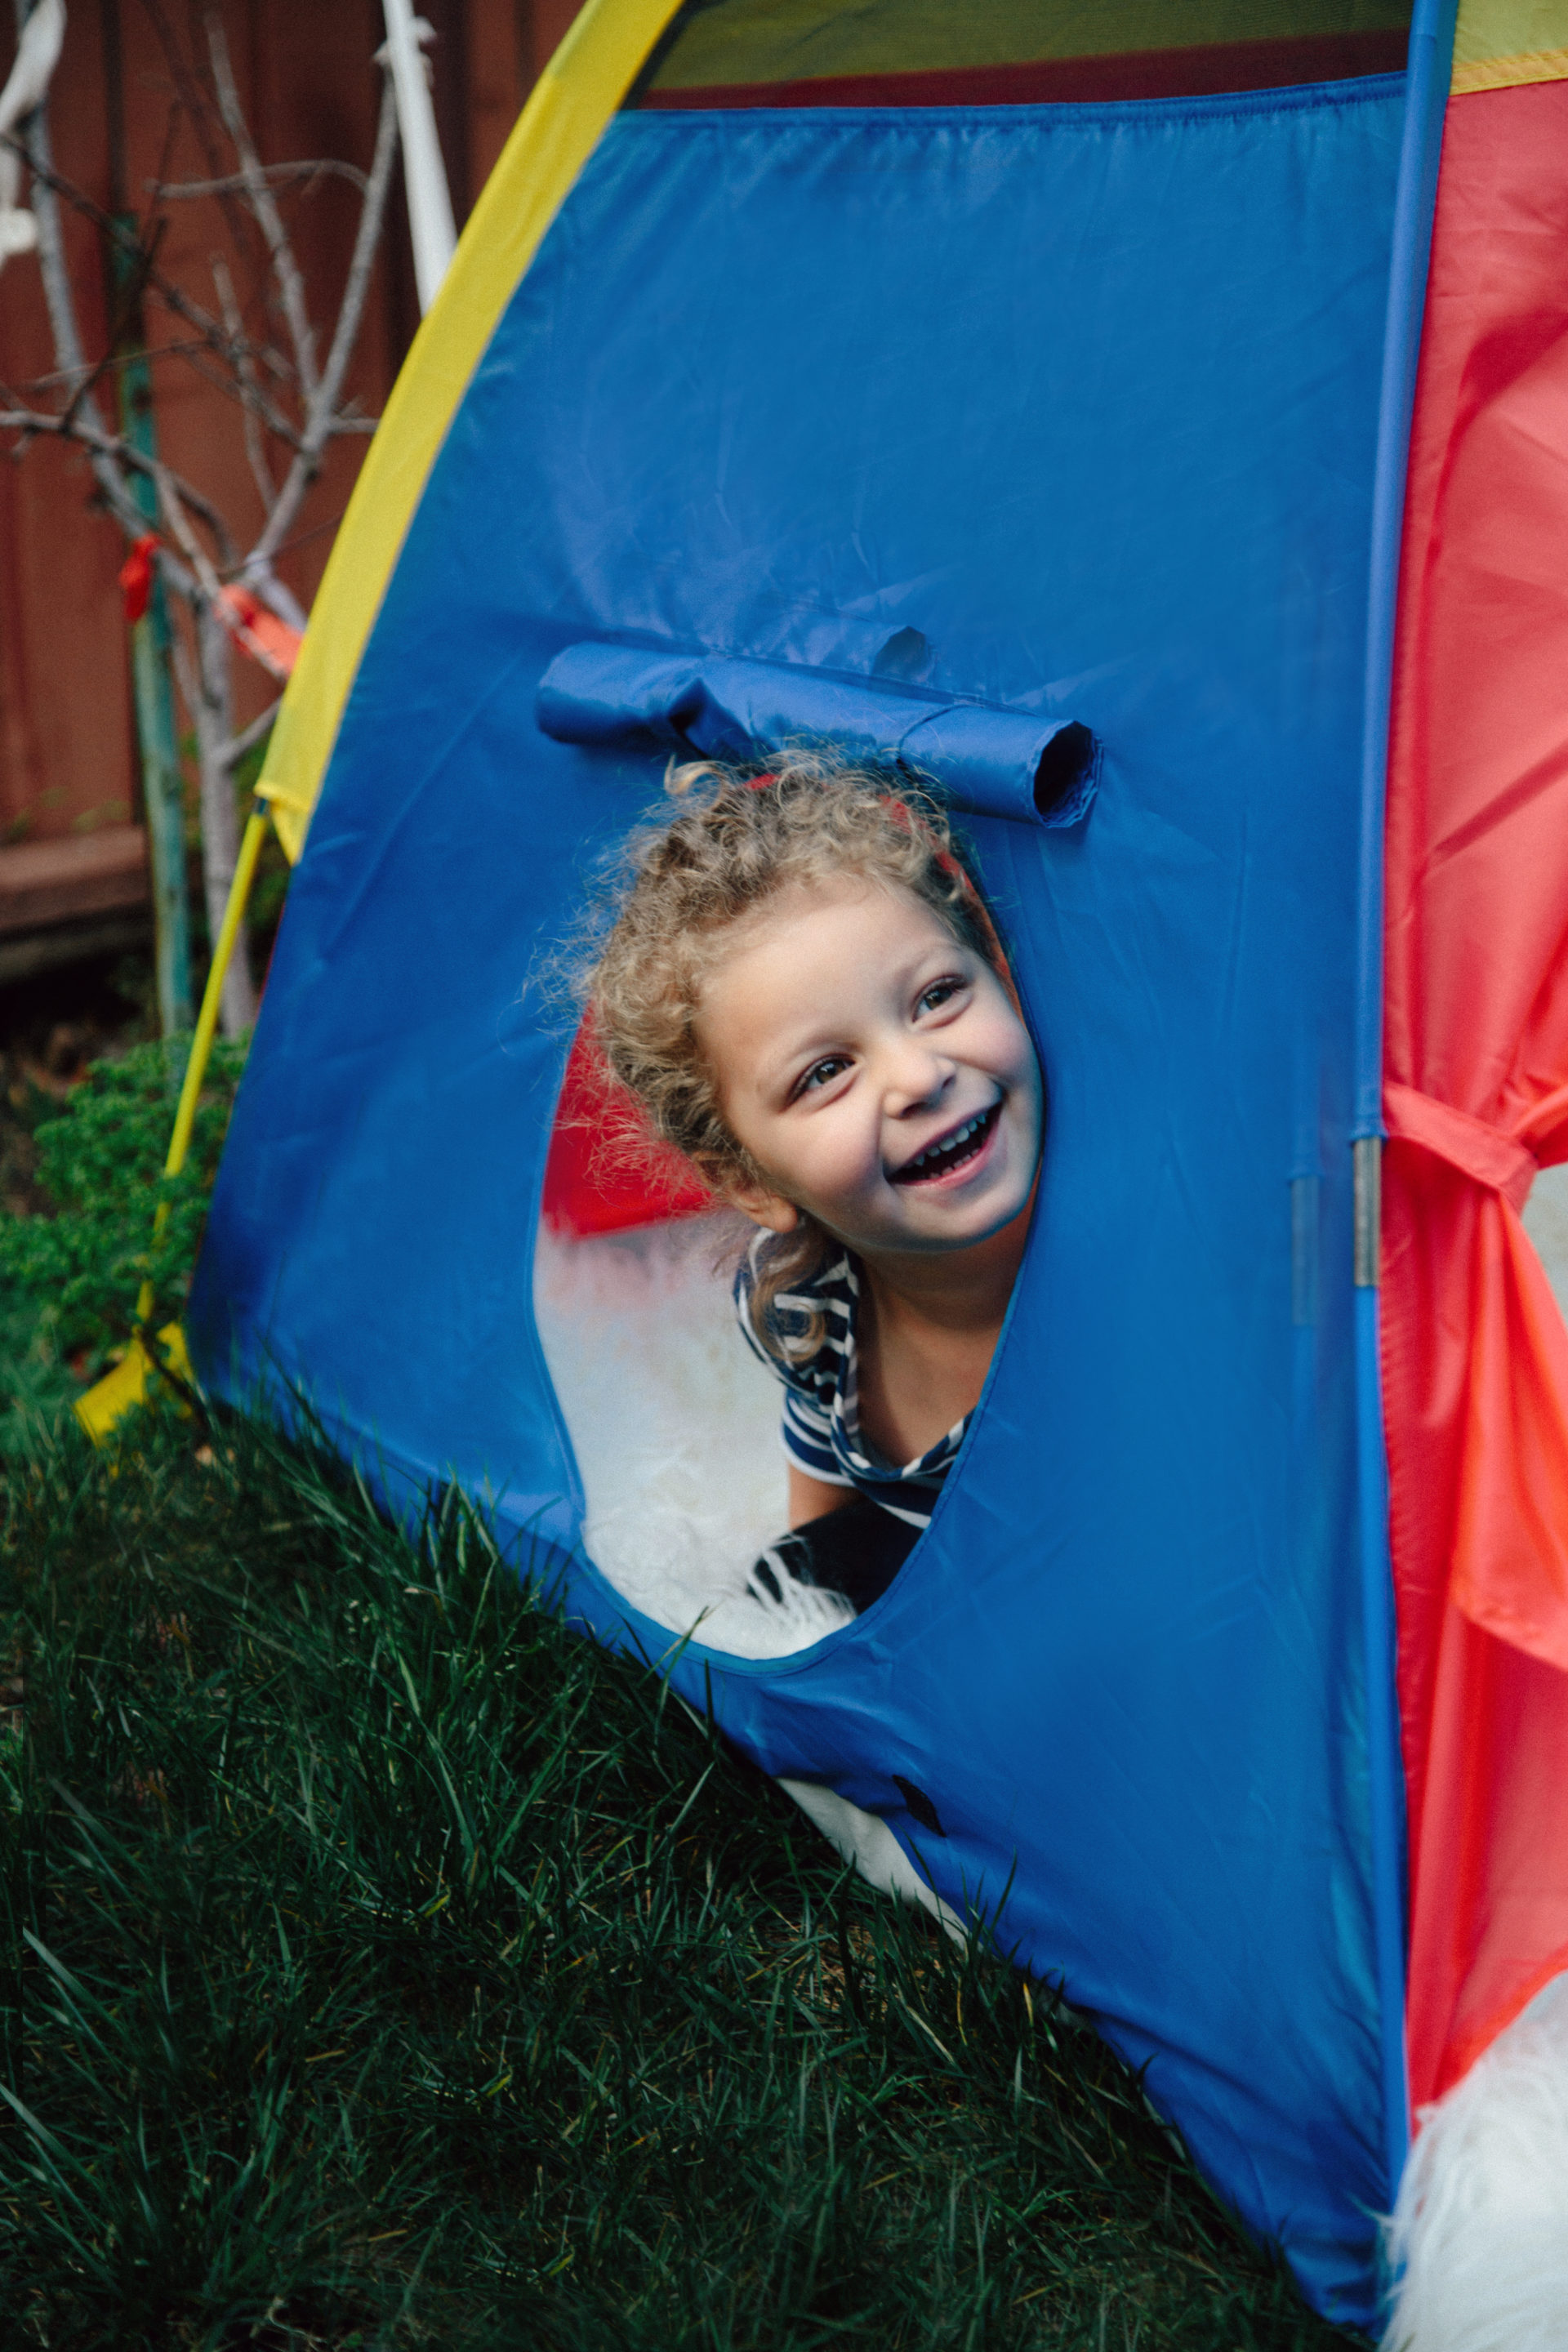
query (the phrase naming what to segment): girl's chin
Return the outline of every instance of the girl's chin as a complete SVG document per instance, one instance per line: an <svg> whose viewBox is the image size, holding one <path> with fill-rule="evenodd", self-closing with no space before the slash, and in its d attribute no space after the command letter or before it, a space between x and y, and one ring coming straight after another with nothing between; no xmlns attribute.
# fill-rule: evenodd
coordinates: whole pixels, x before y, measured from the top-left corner
<svg viewBox="0 0 1568 2352"><path fill-rule="evenodd" d="M889 1229L875 1240L851 1244L861 1252L912 1250L926 1254L978 1246L1015 1223L1028 1208L1034 1180L1021 1189L1015 1181L998 1181L999 1176L970 1192L932 1191L923 1199L918 1193L909 1198L904 1216L889 1221Z"/></svg>
<svg viewBox="0 0 1568 2352"><path fill-rule="evenodd" d="M978 1246L1012 1225L1027 1206L1027 1196L1015 1198L1010 1188L1006 1197L999 1201L992 1199L969 1204L964 1214L931 1222L929 1246L939 1249Z"/></svg>

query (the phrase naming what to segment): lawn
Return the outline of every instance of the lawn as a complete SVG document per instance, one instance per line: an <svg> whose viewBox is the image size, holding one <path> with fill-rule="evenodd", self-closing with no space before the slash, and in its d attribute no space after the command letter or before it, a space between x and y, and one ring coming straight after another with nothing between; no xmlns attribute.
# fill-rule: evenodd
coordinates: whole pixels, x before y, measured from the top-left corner
<svg viewBox="0 0 1568 2352"><path fill-rule="evenodd" d="M0 1738L5 1770L5 2121L0 2126L0 2312L7 2347L541 2347L567 2352L1084 2347L1084 2352L1307 2352L1345 2340L1308 2315L1280 2271L1242 2239L1148 2115L1136 2082L1038 1987L864 1888L779 1793L640 1667L574 1640L494 1556L481 1525L453 1501L420 1530L395 1530L331 1460L235 1417L141 1416L112 1451L94 1454L68 1418L59 1319L16 1284L1 1318ZM110 1340L79 1343L79 1371Z"/></svg>

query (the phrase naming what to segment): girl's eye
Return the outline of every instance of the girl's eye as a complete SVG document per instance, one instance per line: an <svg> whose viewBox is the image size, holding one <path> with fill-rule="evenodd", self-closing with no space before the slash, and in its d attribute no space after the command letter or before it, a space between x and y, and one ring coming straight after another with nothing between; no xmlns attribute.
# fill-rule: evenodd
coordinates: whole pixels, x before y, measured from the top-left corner
<svg viewBox="0 0 1568 2352"><path fill-rule="evenodd" d="M921 1013L938 1010L963 988L963 982L959 976L945 976L923 991L919 1000L918 1008Z"/></svg>
<svg viewBox="0 0 1568 2352"><path fill-rule="evenodd" d="M849 1065L842 1055L824 1058L809 1069L800 1080L795 1090L797 1097L809 1091L816 1090L828 1083Z"/></svg>

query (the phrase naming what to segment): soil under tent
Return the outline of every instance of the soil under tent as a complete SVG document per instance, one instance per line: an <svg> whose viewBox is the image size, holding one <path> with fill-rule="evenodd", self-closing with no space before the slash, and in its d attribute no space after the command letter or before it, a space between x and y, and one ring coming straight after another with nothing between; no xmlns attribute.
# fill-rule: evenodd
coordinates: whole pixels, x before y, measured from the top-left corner
<svg viewBox="0 0 1568 2352"><path fill-rule="evenodd" d="M1132 2063L1217 2189L1333 2319L1375 2324L1378 2215L1394 2201L1417 2102L1446 2090L1568 1960L1568 1830L1549 1816L1568 1749L1568 1338L1518 1214L1536 1165L1568 1156L1567 725L1550 705L1567 575L1568 0L1481 0L1462 11L1389 0L595 0L533 97L417 339L341 535L260 785L298 866L215 1199L189 1328L209 1388L288 1414L299 1394L395 1496L458 1479L586 1630L653 1660L867 1867L1061 1988ZM742 1573L782 1511L773 1384L746 1357L692 1203L602 1197L554 1123L572 1035L529 975L567 937L601 863L654 802L673 744L766 745L805 731L900 745L949 785L1010 949L1048 1078L1050 1134L1027 1257L984 1401L926 1538L863 1616L759 1631ZM1500 494L1523 557L1487 535Z"/></svg>

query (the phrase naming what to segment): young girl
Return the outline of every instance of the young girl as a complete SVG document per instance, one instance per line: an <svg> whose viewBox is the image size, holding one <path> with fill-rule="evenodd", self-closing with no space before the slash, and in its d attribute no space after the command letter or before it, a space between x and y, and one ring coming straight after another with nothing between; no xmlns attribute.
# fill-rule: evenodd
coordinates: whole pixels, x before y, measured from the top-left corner
<svg viewBox="0 0 1568 2352"><path fill-rule="evenodd" d="M777 1599L779 1574L838 1591L858 1610L883 1591L927 1522L984 1385L1022 1255L1040 1159L1043 1103L1039 1066L990 917L955 856L944 815L922 792L847 764L792 753L755 776L710 762L676 769L667 784L679 813L633 845L628 885L589 982L590 1013L610 1067L653 1129L758 1229L735 1281L742 1328L783 1381L791 1533L756 1565L752 1580Z"/></svg>

